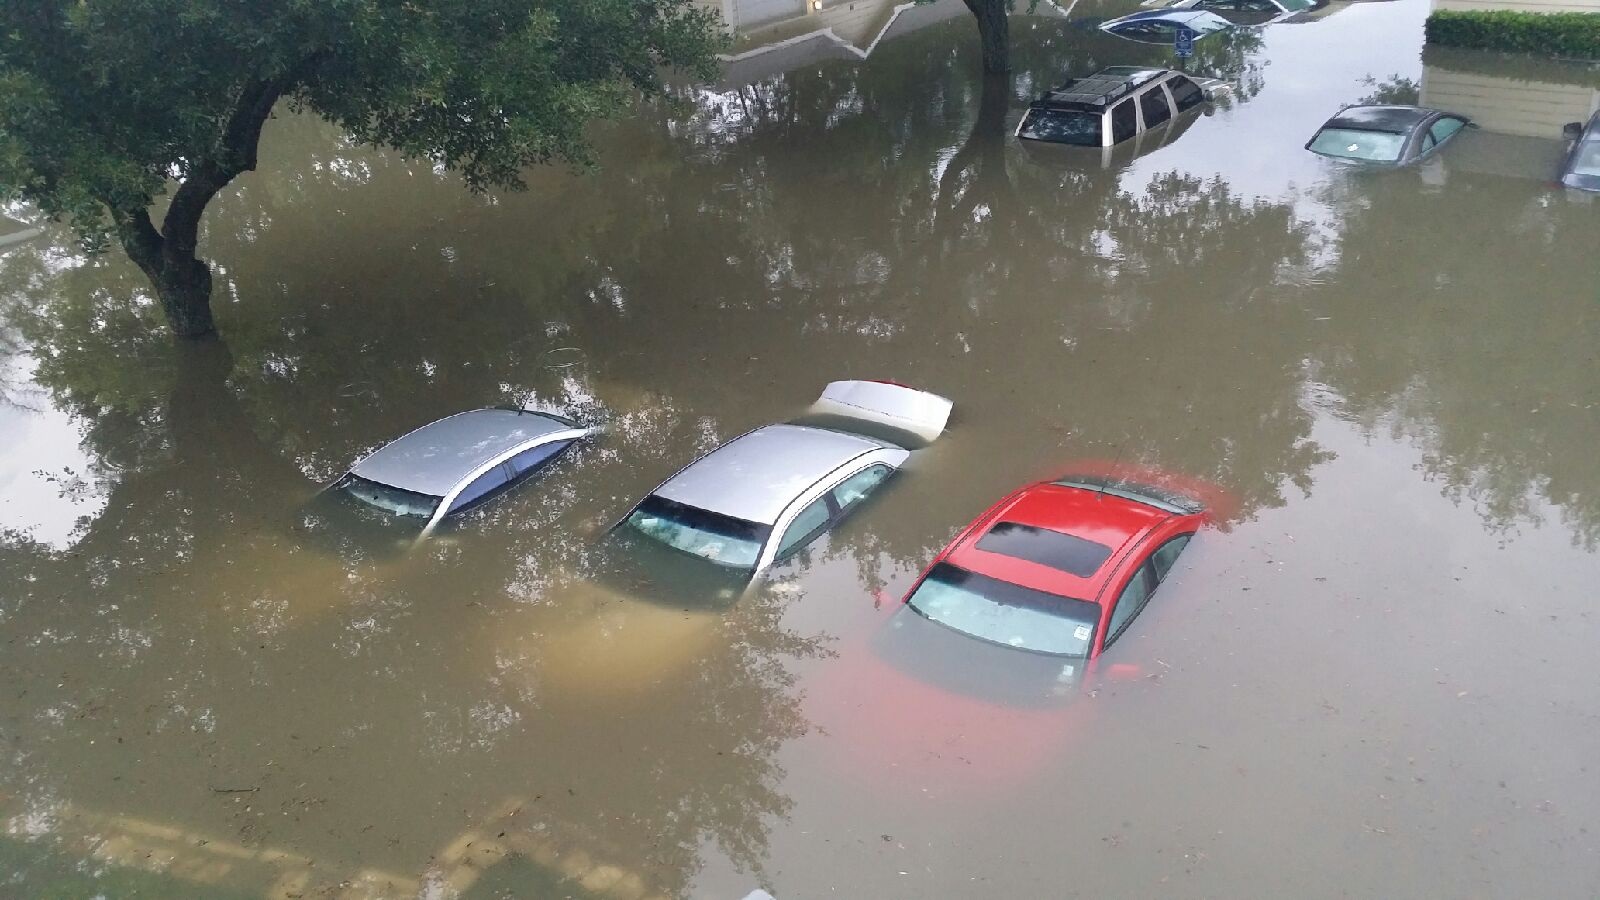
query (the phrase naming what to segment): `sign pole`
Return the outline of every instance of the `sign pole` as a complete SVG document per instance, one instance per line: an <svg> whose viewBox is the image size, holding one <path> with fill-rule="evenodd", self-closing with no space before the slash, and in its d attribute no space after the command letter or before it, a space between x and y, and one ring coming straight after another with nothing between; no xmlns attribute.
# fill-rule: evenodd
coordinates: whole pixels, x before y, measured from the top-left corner
<svg viewBox="0 0 1600 900"><path fill-rule="evenodd" d="M1174 30L1173 46L1175 55L1179 61L1179 71L1186 71L1188 59L1193 56L1196 33L1186 26L1179 26Z"/></svg>

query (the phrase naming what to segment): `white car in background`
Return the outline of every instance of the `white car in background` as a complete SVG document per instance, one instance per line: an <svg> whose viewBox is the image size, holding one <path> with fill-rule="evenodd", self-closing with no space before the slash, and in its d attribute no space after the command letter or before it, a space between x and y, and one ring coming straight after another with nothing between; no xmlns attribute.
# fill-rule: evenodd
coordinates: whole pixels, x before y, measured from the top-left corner
<svg viewBox="0 0 1600 900"><path fill-rule="evenodd" d="M1145 8L1174 11L1185 10L1203 11L1217 15L1234 25L1252 26L1270 24L1325 6L1327 0L1143 0L1140 5Z"/></svg>

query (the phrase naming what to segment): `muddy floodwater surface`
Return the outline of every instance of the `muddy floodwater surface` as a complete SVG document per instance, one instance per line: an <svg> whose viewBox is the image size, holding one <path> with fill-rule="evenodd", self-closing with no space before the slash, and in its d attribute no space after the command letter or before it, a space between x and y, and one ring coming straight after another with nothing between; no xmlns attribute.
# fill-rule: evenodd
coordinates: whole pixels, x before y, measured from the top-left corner
<svg viewBox="0 0 1600 900"><path fill-rule="evenodd" d="M1600 593L1600 202L1553 187L1565 109L1594 103L1600 72L1421 50L1422 2L1341 4L1319 19L1202 40L1190 69L1236 82L1231 98L1115 155L1024 146L1009 135L1027 101L1045 86L1113 64L1170 64L1169 49L1117 40L1091 27L1132 3L1016 18L1014 83L985 92L970 17L923 23L859 58L744 57L745 69L595 130L598 172L533 171L526 192L476 197L429 165L354 146L324 124L284 112L268 126L260 165L208 211L202 252L215 262L220 343L174 350L139 272L119 254L87 260L59 228L0 255L0 897L739 897L760 885L779 897L1208 896L1592 896L1600 892ZM1089 460L1144 465L1217 486L1229 502L1099 666L1022 701L1003 688L1006 666L950 631L907 641L897 599L957 529L1009 490ZM842 526L725 611L651 602L651 586L593 579L605 528L662 479L723 439L798 414L830 379L895 378L953 399L950 429ZM411 554L305 530L301 506L364 451L436 417L505 402L563 411L605 432ZM1325 117L1361 99L1459 105L1479 123L1424 166L1385 172L1335 165L1301 149Z"/></svg>

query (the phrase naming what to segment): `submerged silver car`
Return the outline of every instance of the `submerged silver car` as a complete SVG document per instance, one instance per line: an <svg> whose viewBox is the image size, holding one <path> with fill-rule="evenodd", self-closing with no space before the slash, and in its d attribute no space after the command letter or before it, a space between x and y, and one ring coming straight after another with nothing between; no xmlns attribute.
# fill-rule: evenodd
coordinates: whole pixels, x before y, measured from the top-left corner
<svg viewBox="0 0 1600 900"><path fill-rule="evenodd" d="M1369 106L1348 106L1326 122L1306 145L1306 149L1325 157L1369 166L1394 167L1412 164L1430 156L1471 124L1466 117L1439 110L1413 106Z"/></svg>
<svg viewBox="0 0 1600 900"><path fill-rule="evenodd" d="M934 440L943 430L953 405L945 398L890 382L844 381L829 384L806 418L794 423L768 425L743 434L703 456L666 480L628 512L612 530L676 552L678 558L696 558L742 581L753 579L775 563L788 559L839 523L906 462L914 449Z"/></svg>
<svg viewBox="0 0 1600 900"><path fill-rule="evenodd" d="M1561 183L1567 187L1587 191L1600 192L1600 110L1591 117L1586 127L1577 121L1564 127L1564 136L1570 143L1567 155L1562 166Z"/></svg>
<svg viewBox="0 0 1600 900"><path fill-rule="evenodd" d="M428 537L445 519L470 509L530 476L591 431L557 415L512 408L485 408L455 414L420 427L385 445L360 460L322 492L328 497L354 502L365 509L418 526L417 539Z"/></svg>

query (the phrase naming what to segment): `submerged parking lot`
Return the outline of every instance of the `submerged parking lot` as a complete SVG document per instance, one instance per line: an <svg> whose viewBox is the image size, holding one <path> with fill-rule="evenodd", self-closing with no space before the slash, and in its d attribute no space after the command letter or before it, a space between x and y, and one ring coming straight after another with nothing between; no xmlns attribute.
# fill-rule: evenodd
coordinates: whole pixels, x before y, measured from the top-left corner
<svg viewBox="0 0 1600 900"><path fill-rule="evenodd" d="M91 263L54 230L0 254L0 822L0 896L739 897L759 885L779 896L1590 896L1600 890L1595 584L1600 571L1600 199L1556 187L1561 125L1593 108L1597 70L1421 48L1424 2L1338 3L1318 19L1205 38L1190 68L1235 83L1233 95L1169 133L1112 155L1024 145L1010 136L1029 99L1065 78L1120 64L1169 65L1171 53L1094 30L1132 2L1015 19L1011 91L984 91L971 19L938 20L854 54L748 56L717 85L688 89L595 132L600 170L530 172L528 192L477 197L428 166L356 147L321 122L284 113L267 126L260 167L211 207L203 250L216 264L221 342L174 351L137 270L119 254ZM1092 459L1152 467L1216 485L1231 501L1221 523L1201 533L1096 674L1051 705L1024 705L949 685L950 647L889 645L887 613L947 540L1005 492ZM897 379L952 399L949 430L848 521L727 612L664 608L591 578L597 537L641 495L721 440L798 414L830 380ZM447 413L501 402L557 409L606 429L532 482L410 554L361 554L293 527L303 502L368 449ZM1320 159L1302 145L1340 106L1366 100L1452 107L1479 123L1422 167L1365 172Z"/></svg>

